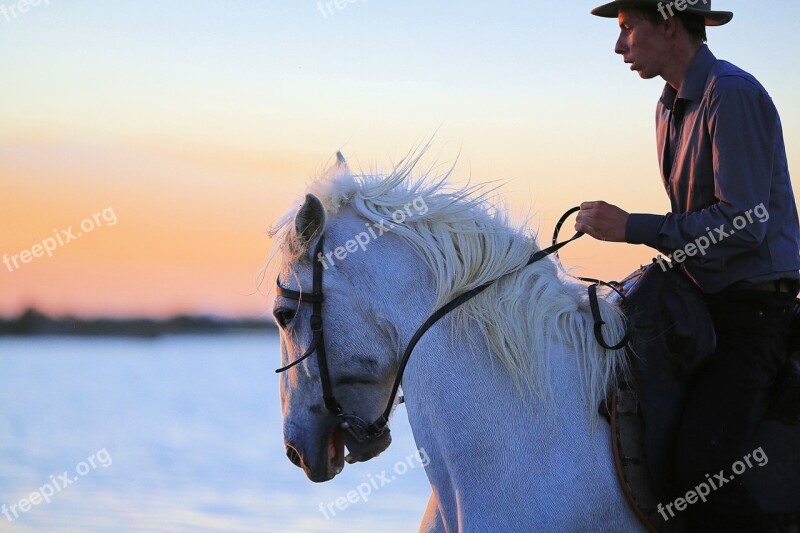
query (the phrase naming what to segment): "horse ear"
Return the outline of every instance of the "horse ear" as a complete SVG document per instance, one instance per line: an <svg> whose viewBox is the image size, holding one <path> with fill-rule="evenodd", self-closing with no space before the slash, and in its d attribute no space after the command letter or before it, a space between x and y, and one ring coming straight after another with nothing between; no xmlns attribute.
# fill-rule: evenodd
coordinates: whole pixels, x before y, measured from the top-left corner
<svg viewBox="0 0 800 533"><path fill-rule="evenodd" d="M321 233L326 221L326 216L324 207L319 199L312 194L307 194L304 203L298 212L295 218L295 229L296 233L304 245L308 245L313 239Z"/></svg>
<svg viewBox="0 0 800 533"><path fill-rule="evenodd" d="M336 155L337 163L336 161L336 166L341 169L346 169L347 167L347 163L345 158L341 151L337 151Z"/></svg>

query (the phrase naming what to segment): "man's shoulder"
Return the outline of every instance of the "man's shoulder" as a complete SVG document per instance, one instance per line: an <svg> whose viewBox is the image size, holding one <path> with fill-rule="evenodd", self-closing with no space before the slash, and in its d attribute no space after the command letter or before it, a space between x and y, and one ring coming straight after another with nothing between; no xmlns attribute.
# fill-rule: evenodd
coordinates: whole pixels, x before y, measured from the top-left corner
<svg viewBox="0 0 800 533"><path fill-rule="evenodd" d="M768 96L768 93L761 83L750 73L727 61L721 60L717 60L712 67L706 83L706 95L719 95L732 92L743 92L760 93Z"/></svg>

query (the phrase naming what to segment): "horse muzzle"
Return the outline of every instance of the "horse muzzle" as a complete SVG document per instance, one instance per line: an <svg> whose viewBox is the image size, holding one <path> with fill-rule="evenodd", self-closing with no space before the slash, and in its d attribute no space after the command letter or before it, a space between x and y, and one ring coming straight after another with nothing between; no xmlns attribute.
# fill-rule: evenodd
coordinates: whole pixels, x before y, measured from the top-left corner
<svg viewBox="0 0 800 533"><path fill-rule="evenodd" d="M345 459L345 438L343 429L337 425L326 431L322 431L318 439L311 438L304 441L287 439L285 443L287 457L292 463L301 468L310 480L317 483L331 480L343 470Z"/></svg>

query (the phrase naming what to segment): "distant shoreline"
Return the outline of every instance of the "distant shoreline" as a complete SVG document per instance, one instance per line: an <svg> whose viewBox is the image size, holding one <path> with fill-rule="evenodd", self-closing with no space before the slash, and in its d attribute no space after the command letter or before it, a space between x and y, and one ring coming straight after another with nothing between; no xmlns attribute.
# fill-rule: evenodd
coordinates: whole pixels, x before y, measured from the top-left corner
<svg viewBox="0 0 800 533"><path fill-rule="evenodd" d="M265 334L278 332L273 321L261 319L234 319L204 316L177 316L166 319L136 318L125 319L109 318L90 319L73 317L52 318L35 310L28 310L15 319L0 318L0 337L7 336L96 336L152 338L168 335L220 335L250 333L255 334Z"/></svg>

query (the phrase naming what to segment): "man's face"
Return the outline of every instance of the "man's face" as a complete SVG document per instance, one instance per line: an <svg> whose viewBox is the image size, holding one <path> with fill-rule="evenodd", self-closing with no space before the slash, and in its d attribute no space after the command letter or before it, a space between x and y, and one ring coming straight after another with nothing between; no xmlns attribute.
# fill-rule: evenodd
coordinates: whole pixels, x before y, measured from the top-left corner
<svg viewBox="0 0 800 533"><path fill-rule="evenodd" d="M631 64L631 70L637 71L643 79L650 79L660 75L669 53L664 24L654 25L643 17L639 13L627 11L620 8L618 18L620 29L620 35L615 47L615 52L623 56L624 61Z"/></svg>

